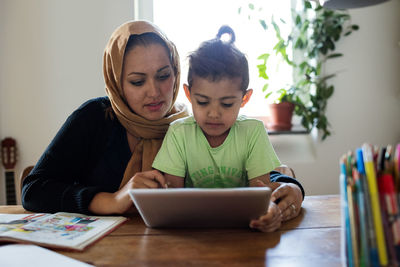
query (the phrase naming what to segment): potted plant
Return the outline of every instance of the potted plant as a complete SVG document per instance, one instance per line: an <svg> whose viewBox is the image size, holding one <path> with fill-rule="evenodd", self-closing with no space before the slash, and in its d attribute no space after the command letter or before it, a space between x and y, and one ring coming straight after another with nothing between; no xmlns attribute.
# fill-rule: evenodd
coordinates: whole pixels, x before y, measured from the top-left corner
<svg viewBox="0 0 400 267"><path fill-rule="evenodd" d="M326 109L328 102L334 91L334 86L328 84L328 80L335 76L335 74L326 74L322 72L322 67L327 60L343 56L341 53L333 53L336 47L335 43L339 41L342 36L347 36L360 27L351 23L351 17L346 10L332 10L326 9L315 2L304 1L302 10L292 10L293 22L293 26L291 32L286 36L281 36L280 25L287 23L283 20L275 21L272 16L269 24L266 19L259 19L258 21L265 31L269 30L268 25L272 25L277 41L272 51L262 54L258 58L261 62L258 66L259 76L267 81L262 89L266 93L265 98L273 98L275 104L291 103L294 107L294 113L300 117L302 126L308 130L316 128L322 132L322 141L331 134L328 120L326 116ZM294 75L293 83L279 88L269 88L269 81L270 79L267 73L270 67L268 63L270 53L274 53L280 57L283 63L292 67ZM247 6L251 10L256 10L255 5L251 3ZM288 53L288 48L292 48L292 54ZM293 55L298 55L294 59Z"/></svg>
<svg viewBox="0 0 400 267"><path fill-rule="evenodd" d="M292 127L292 119L294 110L297 105L302 105L301 101L296 95L296 91L294 87L286 85L274 91L268 89L269 83L268 84L269 77L267 73L267 64L270 54L266 53L259 56L258 59L262 61L257 67L260 75L258 76L268 81L264 84L262 91L266 93L265 98L274 98L273 103L269 104L270 115L270 119L267 125L269 130L276 131L290 131ZM284 56L286 48L282 48L280 52L286 63L292 66L294 66L293 62L289 58Z"/></svg>

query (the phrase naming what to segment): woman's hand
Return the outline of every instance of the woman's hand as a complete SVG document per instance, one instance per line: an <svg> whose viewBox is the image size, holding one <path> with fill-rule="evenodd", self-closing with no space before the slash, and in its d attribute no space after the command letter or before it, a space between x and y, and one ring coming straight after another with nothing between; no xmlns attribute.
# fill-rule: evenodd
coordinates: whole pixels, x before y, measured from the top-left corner
<svg viewBox="0 0 400 267"><path fill-rule="evenodd" d="M262 216L257 220L252 220L249 225L252 229L253 228L257 229L263 232L272 232L276 230L281 226L282 220L282 214L279 208L274 202L270 202L270 203L267 214L266 214Z"/></svg>
<svg viewBox="0 0 400 267"><path fill-rule="evenodd" d="M285 183L273 182L270 186L273 191L271 197L271 202L277 202L277 204L282 213L282 217L283 221L289 220L299 215L303 198L301 190L296 184L290 183Z"/></svg>
<svg viewBox="0 0 400 267"><path fill-rule="evenodd" d="M113 193L101 192L96 194L89 206L90 211L96 214L119 214L132 213L136 211L132 201L129 195L129 189L140 188L158 188L163 187L164 189L166 185L164 176L157 170L148 171L137 173L121 188L117 191Z"/></svg>
<svg viewBox="0 0 400 267"><path fill-rule="evenodd" d="M130 183L132 184L128 186L128 189L134 188L138 189L139 188L166 188L166 181L164 176L157 170L152 170L150 171L149 171L137 173L133 176L127 184Z"/></svg>

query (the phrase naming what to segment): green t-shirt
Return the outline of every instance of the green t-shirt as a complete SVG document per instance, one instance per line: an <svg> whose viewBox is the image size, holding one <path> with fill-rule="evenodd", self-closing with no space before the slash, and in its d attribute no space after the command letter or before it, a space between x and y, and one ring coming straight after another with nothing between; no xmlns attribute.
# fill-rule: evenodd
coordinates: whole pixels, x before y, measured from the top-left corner
<svg viewBox="0 0 400 267"><path fill-rule="evenodd" d="M240 187L248 186L248 180L268 173L281 164L270 142L265 127L261 121L240 116L236 120L224 142L220 146L213 148L210 146L203 132L196 122L193 116L174 121L170 126L165 137L162 145L153 163L153 168L175 176L185 177L185 187L207 188Z"/></svg>

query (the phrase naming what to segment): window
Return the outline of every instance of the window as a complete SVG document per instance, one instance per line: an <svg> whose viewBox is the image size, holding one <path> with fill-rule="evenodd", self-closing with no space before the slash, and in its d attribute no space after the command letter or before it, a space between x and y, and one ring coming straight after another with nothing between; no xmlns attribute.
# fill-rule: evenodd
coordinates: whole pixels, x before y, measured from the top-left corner
<svg viewBox="0 0 400 267"><path fill-rule="evenodd" d="M265 81L258 77L258 70L256 66L260 61L256 60L258 56L271 50L276 41L274 31L271 29L268 33L263 29L258 21L261 17L269 22L273 13L275 19L284 19L287 23L288 27L287 32L289 32L291 12L291 1L273 1L257 0L251 1L257 9L253 11L249 10L247 1L233 0L153 0L153 19L155 24L159 26L176 45L180 54L182 67L181 84L187 81L187 55L198 47L201 42L209 39L214 38L220 26L225 24L230 26L234 29L236 36L236 46L247 55L249 63L250 75L250 83L249 88L253 88L254 92L249 104L244 107L241 113L251 116L263 116L268 115L268 111L262 90ZM292 79L292 70L279 68L279 71L275 70L270 71L277 71L277 75L273 75L275 79L269 81L271 88L275 84L282 87L284 82L290 83ZM178 97L178 101L188 103L182 89ZM237 13L240 6L242 8L241 14ZM262 7L262 13L256 11ZM276 60L271 56L269 60ZM251 19L247 18L250 14Z"/></svg>

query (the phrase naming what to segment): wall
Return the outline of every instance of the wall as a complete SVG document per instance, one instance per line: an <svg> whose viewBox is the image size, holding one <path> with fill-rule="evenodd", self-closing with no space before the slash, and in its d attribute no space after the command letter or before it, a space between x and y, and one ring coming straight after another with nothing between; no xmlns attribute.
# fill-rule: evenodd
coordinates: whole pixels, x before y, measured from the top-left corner
<svg viewBox="0 0 400 267"><path fill-rule="evenodd" d="M36 0L32 1L18 0L0 0L0 139L10 136L16 139L18 147L18 161L15 172L18 176L24 166L31 165L36 162L59 128L71 112L87 99L105 94L102 72L102 57L104 49L109 37L114 29L125 21L133 19L133 1L129 0L112 1L108 0ZM4 178L0 174L0 204L4 203ZM5 169L0 168L2 174Z"/></svg>
<svg viewBox="0 0 400 267"><path fill-rule="evenodd" d="M18 163L15 171L18 175L23 167L35 163L69 114L84 101L92 97L104 95L104 84L102 76L102 53L111 32L119 25L125 21L133 18L133 1L127 0L110 1L106 0L36 0L32 1L18 0L0 0L0 139L10 135L17 140L19 152ZM361 27L359 31L341 41L336 50L346 54L343 58L332 60L326 68L327 73L338 72L338 76L333 79L336 90L329 104L328 114L334 134L322 143L311 136L292 136L271 137L282 161L294 168L309 195L338 193L338 161L341 154L366 142L379 145L394 144L400 141L400 46L400 1L392 0L386 3L375 6L350 10L353 22ZM4 190L3 178L0 182L0 193ZM0 204L4 203L3 192L0 196Z"/></svg>

